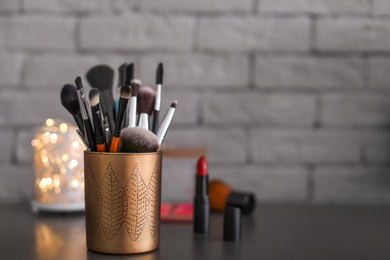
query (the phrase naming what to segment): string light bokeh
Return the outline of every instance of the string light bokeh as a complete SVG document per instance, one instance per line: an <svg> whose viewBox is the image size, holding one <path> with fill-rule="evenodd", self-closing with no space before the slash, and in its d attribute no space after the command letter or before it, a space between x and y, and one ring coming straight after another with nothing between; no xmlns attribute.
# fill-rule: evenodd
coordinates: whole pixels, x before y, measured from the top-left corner
<svg viewBox="0 0 390 260"><path fill-rule="evenodd" d="M80 139L76 132L77 127L65 121L59 120L47 119L44 125L36 129L36 133L34 139L30 142L34 148L35 182L34 188L35 193L32 205L33 211L44 210L55 210L59 211L82 210L84 207L84 171L83 152L86 148Z"/></svg>

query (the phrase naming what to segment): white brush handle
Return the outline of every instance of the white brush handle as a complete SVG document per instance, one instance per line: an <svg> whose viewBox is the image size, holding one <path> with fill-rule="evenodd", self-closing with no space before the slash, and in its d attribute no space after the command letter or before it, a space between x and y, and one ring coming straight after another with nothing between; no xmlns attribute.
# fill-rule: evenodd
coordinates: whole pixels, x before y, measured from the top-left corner
<svg viewBox="0 0 390 260"><path fill-rule="evenodd" d="M158 131L157 136L159 141L159 145L162 145L172 120L176 109L172 107L170 107L165 116Z"/></svg>
<svg viewBox="0 0 390 260"><path fill-rule="evenodd" d="M141 113L140 115L138 127L145 128L143 129L149 130L149 118L147 113Z"/></svg>
<svg viewBox="0 0 390 260"><path fill-rule="evenodd" d="M136 114L137 102L137 98L136 96L132 96L130 99L130 103L129 120L129 127L135 127L136 125Z"/></svg>

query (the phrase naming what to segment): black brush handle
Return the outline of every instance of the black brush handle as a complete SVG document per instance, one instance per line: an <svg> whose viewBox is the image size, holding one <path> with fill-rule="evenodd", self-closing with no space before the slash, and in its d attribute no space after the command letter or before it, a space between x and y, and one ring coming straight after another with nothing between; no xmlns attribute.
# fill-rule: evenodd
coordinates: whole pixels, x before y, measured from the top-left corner
<svg viewBox="0 0 390 260"><path fill-rule="evenodd" d="M159 122L159 115L160 111L158 110L154 110L153 115L152 128L152 132L157 135Z"/></svg>
<svg viewBox="0 0 390 260"><path fill-rule="evenodd" d="M76 114L74 115L73 116L73 117L78 127L82 134L83 132L84 134L84 126L83 121L81 115L82 114Z"/></svg>
<svg viewBox="0 0 390 260"><path fill-rule="evenodd" d="M88 141L91 151L96 151L96 143L94 134L90 120L88 118L83 120L84 122L86 137Z"/></svg>
<svg viewBox="0 0 390 260"><path fill-rule="evenodd" d="M100 102L103 112L103 114L107 114L108 118L109 126L110 126L110 130L113 131L115 126L115 112L113 96L111 91L101 91L100 94Z"/></svg>

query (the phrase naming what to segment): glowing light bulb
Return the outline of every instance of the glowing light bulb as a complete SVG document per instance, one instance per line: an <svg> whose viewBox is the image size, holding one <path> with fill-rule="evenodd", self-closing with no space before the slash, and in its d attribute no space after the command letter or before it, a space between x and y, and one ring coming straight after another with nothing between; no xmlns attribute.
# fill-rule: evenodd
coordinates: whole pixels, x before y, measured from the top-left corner
<svg viewBox="0 0 390 260"><path fill-rule="evenodd" d="M68 125L66 123L62 123L59 125L59 129L61 133L63 133L67 132L68 128Z"/></svg>
<svg viewBox="0 0 390 260"><path fill-rule="evenodd" d="M62 156L62 160L66 162L67 160L68 162L69 156L68 154L67 154L63 154Z"/></svg>
<svg viewBox="0 0 390 260"><path fill-rule="evenodd" d="M56 133L52 133L50 137L50 142L54 144L57 142L58 136Z"/></svg>
<svg viewBox="0 0 390 260"><path fill-rule="evenodd" d="M78 164L77 160L74 159L72 160L71 161L68 166L69 166L70 169L74 169Z"/></svg>
<svg viewBox="0 0 390 260"><path fill-rule="evenodd" d="M54 120L49 118L49 119L46 120L46 125L50 127L54 125Z"/></svg>
<svg viewBox="0 0 390 260"><path fill-rule="evenodd" d="M79 146L79 142L75 141L72 143L72 147L74 148L78 148Z"/></svg>
<svg viewBox="0 0 390 260"><path fill-rule="evenodd" d="M75 188L79 186L79 181L77 180L72 180L72 186Z"/></svg>

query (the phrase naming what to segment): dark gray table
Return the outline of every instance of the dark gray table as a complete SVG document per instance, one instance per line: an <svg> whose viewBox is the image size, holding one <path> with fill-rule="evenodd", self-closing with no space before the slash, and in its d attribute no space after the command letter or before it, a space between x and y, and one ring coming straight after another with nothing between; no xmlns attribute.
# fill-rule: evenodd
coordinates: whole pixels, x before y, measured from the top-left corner
<svg viewBox="0 0 390 260"><path fill-rule="evenodd" d="M200 259L261 259L268 260L277 259L344 260L351 259L355 260L364 259L372 260L379 259L390 259L390 207L370 206L350 206L346 207L338 206L317 207L303 206L259 206L254 215L242 219L242 243L222 242L222 215L213 215L211 221L212 228L209 236L193 235L191 225L181 224L163 224L161 228L161 240L160 249L151 253L133 256L121 256L105 255L87 251L85 244L84 214L45 214L33 215L28 205L0 205L0 260L15 259L19 260L38 259L74 260L95 259L131 259L144 260L165 259L169 260Z"/></svg>

